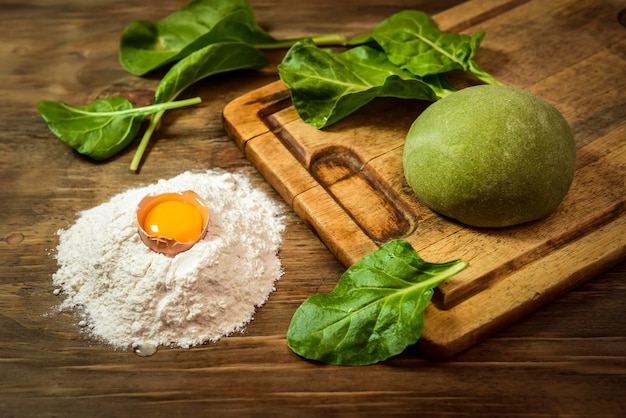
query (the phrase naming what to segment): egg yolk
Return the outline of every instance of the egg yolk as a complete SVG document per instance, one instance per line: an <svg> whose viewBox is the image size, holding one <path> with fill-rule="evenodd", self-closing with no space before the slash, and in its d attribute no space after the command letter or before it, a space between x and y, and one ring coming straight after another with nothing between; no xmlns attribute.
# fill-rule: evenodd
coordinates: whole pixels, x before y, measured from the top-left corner
<svg viewBox="0 0 626 418"><path fill-rule="evenodd" d="M148 234L171 239L181 242L191 242L197 240L202 233L204 224L203 216L198 209L191 204L181 201L165 201L156 205L147 213L143 223L143 228Z"/></svg>

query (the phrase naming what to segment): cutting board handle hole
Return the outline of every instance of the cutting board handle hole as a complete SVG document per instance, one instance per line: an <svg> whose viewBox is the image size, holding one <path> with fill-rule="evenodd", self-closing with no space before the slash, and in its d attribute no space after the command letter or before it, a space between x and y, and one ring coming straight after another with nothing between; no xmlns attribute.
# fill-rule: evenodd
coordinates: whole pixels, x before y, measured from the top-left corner
<svg viewBox="0 0 626 418"><path fill-rule="evenodd" d="M382 243L392 239L405 237L413 233L417 225L417 217L402 202L391 187L387 186L366 163L361 160L357 154L347 147L339 146L331 146L315 154L310 162L310 171L313 177L344 210L366 235L376 242Z"/></svg>

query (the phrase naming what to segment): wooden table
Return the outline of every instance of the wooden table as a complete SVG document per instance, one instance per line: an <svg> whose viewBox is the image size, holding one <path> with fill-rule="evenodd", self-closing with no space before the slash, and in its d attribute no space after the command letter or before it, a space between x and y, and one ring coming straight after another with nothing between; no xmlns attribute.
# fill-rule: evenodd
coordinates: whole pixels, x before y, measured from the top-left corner
<svg viewBox="0 0 626 418"><path fill-rule="evenodd" d="M54 313L59 297L53 294L51 276L55 271L56 231L73 224L77 212L97 205L127 188L148 184L190 170L213 168L245 171L256 186L279 198L227 136L222 126L221 111L229 101L278 79L275 67L282 57L279 52L271 55L271 65L262 71L222 75L201 82L185 94L202 96L203 106L167 114L138 174L127 171L135 146L109 161L98 164L81 157L59 142L49 131L34 107L40 99L57 100L81 106L101 95L123 92L137 102L148 102L158 79L131 77L117 62L118 35L129 22L140 19L157 20L186 3L160 0L91 1L69 0L28 1L0 5L0 22L4 29L0 65L1 101L0 164L1 173L0 278L0 416L226 416L416 416L617 416L626 409L623 391L626 386L626 262L616 266L472 348L446 361L424 359L413 349L380 364L366 367L335 367L308 362L296 356L286 347L285 333L293 312L308 295L331 290L345 269L296 215L290 212L280 255L286 272L267 304L260 309L245 333L189 350L161 349L153 357L141 358L128 351L116 351L83 337L72 313ZM260 24L277 36L284 37L340 32L350 35L369 29L389 15L407 8L417 8L433 14L461 2L457 1L402 1L250 0Z"/></svg>

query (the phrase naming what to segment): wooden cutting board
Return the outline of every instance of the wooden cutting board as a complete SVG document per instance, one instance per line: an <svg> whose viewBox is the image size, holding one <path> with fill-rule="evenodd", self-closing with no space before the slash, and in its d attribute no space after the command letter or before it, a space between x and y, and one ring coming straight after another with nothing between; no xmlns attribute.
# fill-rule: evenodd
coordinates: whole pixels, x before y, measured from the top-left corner
<svg viewBox="0 0 626 418"><path fill-rule="evenodd" d="M469 263L469 268L441 285L426 312L426 326L417 346L426 356L441 358L456 354L519 319L545 303L626 258L626 219L624 207L626 192L626 12L622 1L539 0L533 1L482 0L468 2L434 17L443 31L473 33L483 29L487 34L476 58L480 66L505 83L532 91L556 106L571 124L577 141L577 170L574 183L562 205L548 218L521 226L501 229L472 229L433 213L418 201L404 181L401 159L405 135L411 123L429 103L396 99L377 99L348 118L322 131L305 124L291 105L288 89L280 80L234 100L225 107L223 117L226 130L259 171L346 267L388 240L405 237L426 261L443 262L459 258Z"/></svg>

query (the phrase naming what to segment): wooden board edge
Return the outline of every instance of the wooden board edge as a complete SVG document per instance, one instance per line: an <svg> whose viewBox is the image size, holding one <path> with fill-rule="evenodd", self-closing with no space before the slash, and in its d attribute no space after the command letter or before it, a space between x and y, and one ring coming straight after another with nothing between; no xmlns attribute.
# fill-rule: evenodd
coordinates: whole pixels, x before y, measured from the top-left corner
<svg viewBox="0 0 626 418"><path fill-rule="evenodd" d="M279 105L283 101L289 98L289 92L287 87L282 81L278 80L243 95L233 100L226 104L222 111L222 124L227 134L243 152L247 142L256 137L270 131L270 129L265 123L262 117L261 113Z"/></svg>
<svg viewBox="0 0 626 418"><path fill-rule="evenodd" d="M591 233L571 242L536 262L530 264L487 289L449 310L439 310L431 303L425 312L425 326L422 336L416 345L418 350L427 357L440 359L451 357L477 344L575 287L579 286L606 270L626 260L626 213L597 229Z"/></svg>
<svg viewBox="0 0 626 418"><path fill-rule="evenodd" d="M305 168L300 164L289 150L285 148L278 137L272 132L267 132L247 141L244 147L244 152L246 157L263 177L281 196L292 209L294 208L294 199L299 195L314 187L319 187L319 184L313 179Z"/></svg>
<svg viewBox="0 0 626 418"><path fill-rule="evenodd" d="M360 259L354 254L367 254L377 249L378 245L344 212L340 210L337 202L319 185L300 194L294 198L293 209L298 215L319 238L340 263L345 266L350 266ZM350 236L351 244L349 251L342 245L343 240L336 235L328 233L327 225L334 224L341 224L342 237ZM327 208L335 208L328 211Z"/></svg>

